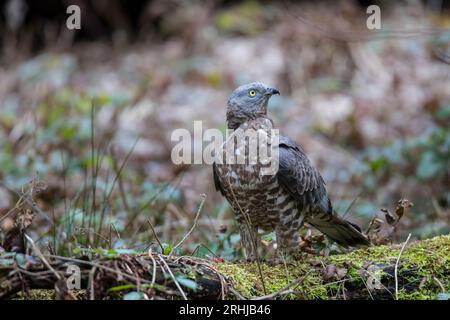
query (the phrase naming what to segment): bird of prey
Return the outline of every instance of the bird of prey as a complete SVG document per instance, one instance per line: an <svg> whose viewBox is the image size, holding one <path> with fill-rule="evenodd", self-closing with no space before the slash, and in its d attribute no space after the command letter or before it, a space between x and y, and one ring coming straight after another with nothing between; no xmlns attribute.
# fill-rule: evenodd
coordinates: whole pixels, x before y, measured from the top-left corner
<svg viewBox="0 0 450 320"><path fill-rule="evenodd" d="M242 243L248 260L255 260L257 256L257 247L258 227L268 232L276 231L277 247L283 254L293 257L298 257L300 253L300 239L299 230L305 222L317 229L330 239L345 247L357 247L366 246L370 244L358 226L338 216L334 211L326 190L324 181L317 169L312 165L302 148L289 138L280 135L278 141L278 156L279 164L278 169L274 174L260 175L261 166L257 164L239 164L216 160L213 164L213 176L216 189L228 200L235 214L238 224ZM268 132L273 129L273 123L267 114L268 101L273 94L280 94L278 90L267 86L259 82L255 82L238 87L231 95L227 104L227 127L232 131L253 129ZM227 144L233 140L227 140L222 146L222 150L227 150ZM236 154L242 152L237 146L231 146Z"/></svg>

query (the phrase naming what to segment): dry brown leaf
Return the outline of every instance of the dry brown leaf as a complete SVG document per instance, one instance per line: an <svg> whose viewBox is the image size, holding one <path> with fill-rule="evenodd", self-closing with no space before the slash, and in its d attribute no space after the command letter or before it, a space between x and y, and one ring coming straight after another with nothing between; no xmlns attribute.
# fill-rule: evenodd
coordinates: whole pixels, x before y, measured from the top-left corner
<svg viewBox="0 0 450 320"><path fill-rule="evenodd" d="M333 278L335 276L336 272L336 265L332 264L326 267L324 271L323 278L325 280L329 280Z"/></svg>
<svg viewBox="0 0 450 320"><path fill-rule="evenodd" d="M347 274L348 273L348 269L343 267L341 268L337 268L336 271L336 275L338 280L340 280L344 278Z"/></svg>
<svg viewBox="0 0 450 320"><path fill-rule="evenodd" d="M35 216L35 213L30 209L23 209L25 210L20 210L16 217L15 224L15 226L19 228L22 231L28 227L29 226L30 226Z"/></svg>
<svg viewBox="0 0 450 320"><path fill-rule="evenodd" d="M413 207L414 204L407 199L403 198L399 200L396 207L395 212L398 217L398 219L397 221L401 219L409 210L409 208Z"/></svg>

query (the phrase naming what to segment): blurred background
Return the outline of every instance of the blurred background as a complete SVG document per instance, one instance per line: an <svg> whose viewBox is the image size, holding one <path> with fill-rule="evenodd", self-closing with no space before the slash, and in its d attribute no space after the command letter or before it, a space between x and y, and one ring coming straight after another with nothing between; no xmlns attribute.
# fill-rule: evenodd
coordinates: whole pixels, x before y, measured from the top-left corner
<svg viewBox="0 0 450 320"><path fill-rule="evenodd" d="M410 232L416 240L450 232L450 1L230 1L103 1L9 0L0 2L0 210L0 240L11 228L25 198L39 208L28 231L43 249L62 254L71 254L96 248L120 250L143 250L159 241L168 250L186 234L192 225L203 195L207 195L197 226L179 252L204 256L219 256L230 260L241 257L239 238L233 216L226 201L214 189L211 167L206 165L176 166L171 162L171 134L174 129L185 128L192 132L194 120L203 120L203 129L214 128L225 130L225 109L227 98L234 88L243 83L261 81L278 88L283 93L270 101L269 112L280 131L302 145L321 172L336 210L365 228L382 207L394 212L398 199L408 198L414 205L397 227L393 240L398 241ZM381 30L368 30L366 9L371 3L381 7ZM66 7L76 3L81 9L81 30L68 30ZM273 244L273 234L264 236L266 246Z"/></svg>

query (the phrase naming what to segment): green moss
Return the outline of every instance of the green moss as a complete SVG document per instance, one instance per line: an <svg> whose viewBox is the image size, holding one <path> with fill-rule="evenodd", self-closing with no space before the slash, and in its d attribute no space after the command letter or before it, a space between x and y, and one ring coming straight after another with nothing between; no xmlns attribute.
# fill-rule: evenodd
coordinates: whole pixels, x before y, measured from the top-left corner
<svg viewBox="0 0 450 320"><path fill-rule="evenodd" d="M26 294L22 292L18 292L14 298L12 299L15 300L53 300L57 297L56 296L55 290L51 289L32 289ZM77 299L85 299L86 297L86 290L74 290L76 291L72 291L72 292Z"/></svg>
<svg viewBox="0 0 450 320"><path fill-rule="evenodd" d="M416 291L411 293L407 293L403 290L399 290L399 300L432 300L436 299L437 295L437 294L432 291L428 290L424 290Z"/></svg>
<svg viewBox="0 0 450 320"><path fill-rule="evenodd" d="M390 246L377 246L353 251L348 253L331 256L318 267L313 267L318 257L306 257L303 261L293 264L289 264L287 268L283 265L271 266L262 263L261 267L267 294L278 292L296 279L304 277L303 281L295 288L296 293L285 297L293 299L332 299L340 289L340 282L335 278L328 280L323 280L322 271L328 265L334 264L339 268L347 268L347 275L341 280L345 281L347 287L355 288L370 297L377 297L377 292L368 293L367 280L361 275L361 271L365 265L372 264L386 266L391 274L386 274L381 270L388 284L392 285L394 280L393 276L395 263L401 250L402 244ZM448 289L450 285L450 235L445 235L426 240L410 243L402 254L398 270L398 274L402 281L399 292L399 299L436 299L438 293L442 292L441 285ZM261 279L256 263L244 263L236 264L220 263L215 266L221 273L230 279L235 289L248 299L264 295ZM393 298L395 292L386 293L385 287L383 298Z"/></svg>
<svg viewBox="0 0 450 320"><path fill-rule="evenodd" d="M54 300L55 298L55 290L47 289L33 289L28 292L28 294L24 294L23 292L18 292L16 296L12 299L15 300Z"/></svg>
<svg viewBox="0 0 450 320"><path fill-rule="evenodd" d="M292 294L286 297L289 298L318 299L327 298L327 291L322 282L317 270L314 269L306 263L299 263L294 266L289 266L288 271L284 265L270 266L266 264L261 265L265 288L268 294L280 291L298 278L304 277L300 284L292 289L302 294ZM229 277L233 284L234 288L244 296L248 298L253 298L259 296L264 295L263 285L259 274L257 265L252 263L228 264L222 263L217 265L218 271Z"/></svg>

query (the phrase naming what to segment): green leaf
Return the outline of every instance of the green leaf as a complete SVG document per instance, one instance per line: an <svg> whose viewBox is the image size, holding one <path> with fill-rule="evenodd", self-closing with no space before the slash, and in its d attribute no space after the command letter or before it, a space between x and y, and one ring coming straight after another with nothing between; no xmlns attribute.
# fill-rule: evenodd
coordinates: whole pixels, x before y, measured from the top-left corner
<svg viewBox="0 0 450 320"><path fill-rule="evenodd" d="M197 289L197 283L193 280L189 279L185 277L178 277L176 278L179 284L185 287L194 291L198 290Z"/></svg>
<svg viewBox="0 0 450 320"><path fill-rule="evenodd" d="M378 157L370 162L370 167L372 171L372 172L376 173L380 171L386 167L388 163L386 159L383 157Z"/></svg>
<svg viewBox="0 0 450 320"><path fill-rule="evenodd" d="M13 265L13 260L11 259L6 259L0 258L0 266L4 266Z"/></svg>
<svg viewBox="0 0 450 320"><path fill-rule="evenodd" d="M450 300L450 293L441 293L437 295L437 299L440 300Z"/></svg>
<svg viewBox="0 0 450 320"><path fill-rule="evenodd" d="M442 168L442 164L437 160L434 153L430 151L426 151L428 152L423 153L420 159L420 161L416 171L417 176L422 179L428 179L433 177L437 175L438 173Z"/></svg>
<svg viewBox="0 0 450 320"><path fill-rule="evenodd" d="M119 254L124 254L133 255L138 254L138 251L137 251L133 249L119 248L120 249L115 249L116 253Z"/></svg>
<svg viewBox="0 0 450 320"><path fill-rule="evenodd" d="M123 300L142 300L144 299L144 295L140 292L133 291L133 292L128 293L123 296Z"/></svg>
<svg viewBox="0 0 450 320"><path fill-rule="evenodd" d="M163 253L164 255L168 255L172 252L173 248L173 245L171 244L163 244L163 249L164 247Z"/></svg>
<svg viewBox="0 0 450 320"><path fill-rule="evenodd" d="M271 232L267 234L266 234L262 236L261 235L261 240L268 241L266 242L271 242L276 241L276 236L275 232Z"/></svg>
<svg viewBox="0 0 450 320"><path fill-rule="evenodd" d="M133 289L137 288L136 287L136 285L130 284L125 284L127 285L122 285L113 287L108 290L110 292L114 292L126 290Z"/></svg>
<svg viewBox="0 0 450 320"><path fill-rule="evenodd" d="M26 265L27 260L25 255L18 253L20 254L16 254L15 259L17 263L20 267L24 268Z"/></svg>

